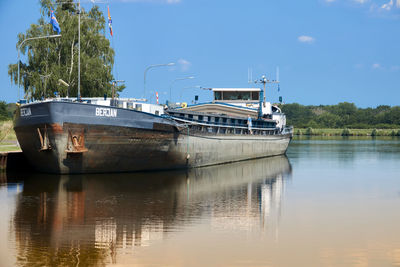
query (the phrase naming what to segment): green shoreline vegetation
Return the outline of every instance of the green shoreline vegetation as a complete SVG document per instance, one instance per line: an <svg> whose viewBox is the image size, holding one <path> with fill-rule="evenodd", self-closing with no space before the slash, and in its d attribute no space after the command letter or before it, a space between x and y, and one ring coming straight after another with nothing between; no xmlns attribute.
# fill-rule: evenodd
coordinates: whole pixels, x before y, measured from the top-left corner
<svg viewBox="0 0 400 267"><path fill-rule="evenodd" d="M311 105L307 106L296 103L280 105L282 111L286 114L287 120L287 125L294 125L294 135L323 136L400 136L400 106L393 106L381 105L374 108L357 108L354 103L343 102L336 105L323 105L315 106Z"/></svg>
<svg viewBox="0 0 400 267"><path fill-rule="evenodd" d="M20 150L15 133L13 129L13 126L12 117L16 107L16 105L11 103L7 105L4 101L0 101L0 152L12 151L16 151Z"/></svg>
<svg viewBox="0 0 400 267"><path fill-rule="evenodd" d="M16 151L20 150L15 133L13 129L13 124L12 120L3 120L5 121L0 121L0 152L15 151Z"/></svg>
<svg viewBox="0 0 400 267"><path fill-rule="evenodd" d="M334 129L330 128L316 129L310 127L306 128L294 128L294 135L303 136L301 135L310 136L373 136L371 137L378 136L391 136L395 137L396 136L400 137L400 127L397 129L377 129L373 128L369 129L350 129L346 128L342 129Z"/></svg>

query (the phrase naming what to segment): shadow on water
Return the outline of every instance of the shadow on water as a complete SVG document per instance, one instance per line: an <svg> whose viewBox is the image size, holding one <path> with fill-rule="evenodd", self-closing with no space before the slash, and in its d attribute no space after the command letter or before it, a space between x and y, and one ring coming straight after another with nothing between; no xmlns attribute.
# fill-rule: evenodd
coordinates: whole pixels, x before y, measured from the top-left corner
<svg viewBox="0 0 400 267"><path fill-rule="evenodd" d="M117 262L117 254L122 250L139 246L151 245L152 240L163 240L171 233L182 230L200 220L233 215L237 217L248 219L247 224L255 224L261 227L268 222L271 210L279 206L283 196L284 182L291 177L291 166L286 156L281 156L231 164L202 168L198 168L185 171L121 174L63 175L33 174L23 176L23 191L16 196L16 208L12 224L16 242L17 265L30 266L33 262L37 265L56 266L72 264L82 266L94 266ZM11 175L9 181L18 179Z"/></svg>

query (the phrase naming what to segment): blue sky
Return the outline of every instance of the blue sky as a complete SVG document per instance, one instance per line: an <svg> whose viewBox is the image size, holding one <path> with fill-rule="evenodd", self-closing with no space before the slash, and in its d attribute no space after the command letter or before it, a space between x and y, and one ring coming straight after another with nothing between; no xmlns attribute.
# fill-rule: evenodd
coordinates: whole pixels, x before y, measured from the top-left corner
<svg viewBox="0 0 400 267"><path fill-rule="evenodd" d="M177 66L154 68L147 73L147 98L155 99L155 91L159 92L162 103L168 98L170 85L177 78L195 76L195 79L177 81L172 85L173 99L179 101L182 93L182 100L189 102L198 94L202 102L211 99L210 92L195 87L254 87L248 83L248 68L252 69L254 79L265 73L268 78L275 79L276 67L280 70L281 91L277 93L276 86L267 89L267 98L274 103L281 94L285 103L318 104L334 104L345 101L354 103L360 107L375 107L382 104L399 106L400 96L400 0L325 0L279 1L251 0L246 1L210 0L110 0L108 3L113 21L114 38L113 46L116 51L116 65L114 71L116 78L125 80L127 86L121 97L141 97L143 93L143 72L148 65L176 62ZM1 99L11 103L17 100L17 87L11 83L7 73L7 64L17 61L16 41L18 32L23 32L40 17L38 0L20 0L8 1L0 0L0 21L3 39L0 46L2 52L0 68ZM85 9L92 7L91 1L81 1ZM107 4L99 3L100 7L106 15Z"/></svg>

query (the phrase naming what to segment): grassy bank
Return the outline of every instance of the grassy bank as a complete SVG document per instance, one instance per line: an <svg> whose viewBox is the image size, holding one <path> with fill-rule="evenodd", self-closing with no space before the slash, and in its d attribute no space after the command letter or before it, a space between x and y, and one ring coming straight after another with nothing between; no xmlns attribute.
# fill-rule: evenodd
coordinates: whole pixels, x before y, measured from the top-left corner
<svg viewBox="0 0 400 267"><path fill-rule="evenodd" d="M6 120L8 121L0 121L0 152L9 151L15 151L20 150L19 145L18 147L17 139L15 133L13 129L13 124L11 120Z"/></svg>
<svg viewBox="0 0 400 267"><path fill-rule="evenodd" d="M294 128L294 135L303 135L324 136L400 136L400 128L398 129L342 129L315 129L308 127L310 128Z"/></svg>

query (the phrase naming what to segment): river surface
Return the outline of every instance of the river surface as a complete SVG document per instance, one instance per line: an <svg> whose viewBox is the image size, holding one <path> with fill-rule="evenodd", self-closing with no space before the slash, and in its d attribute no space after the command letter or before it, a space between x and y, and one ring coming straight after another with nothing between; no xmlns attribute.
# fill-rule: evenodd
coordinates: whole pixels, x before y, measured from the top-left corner
<svg viewBox="0 0 400 267"><path fill-rule="evenodd" d="M400 138L373 138L293 139L286 156L262 159L185 171L90 175L0 174L0 266L400 266Z"/></svg>

